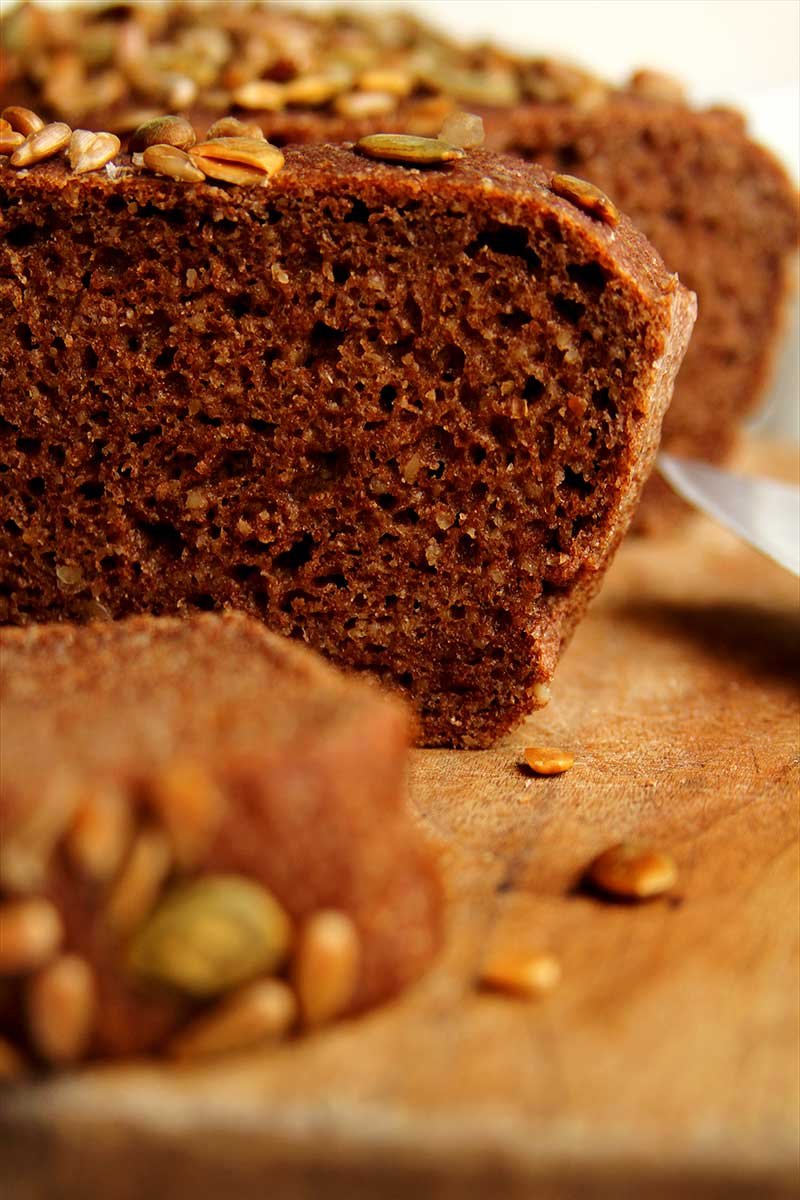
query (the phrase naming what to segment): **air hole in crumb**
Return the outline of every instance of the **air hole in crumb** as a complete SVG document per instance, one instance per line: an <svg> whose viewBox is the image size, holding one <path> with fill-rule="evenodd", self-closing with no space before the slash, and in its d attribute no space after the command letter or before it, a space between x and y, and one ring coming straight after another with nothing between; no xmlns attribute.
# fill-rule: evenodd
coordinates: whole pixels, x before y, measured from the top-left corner
<svg viewBox="0 0 800 1200"><path fill-rule="evenodd" d="M529 312L516 308L510 312L498 314L498 323L507 329L518 330L523 328L531 322L532 318Z"/></svg>
<svg viewBox="0 0 800 1200"><path fill-rule="evenodd" d="M289 550L282 552L273 558L273 567L292 570L305 565L310 561L315 544L313 537L310 533L304 533L292 546Z"/></svg>
<svg viewBox="0 0 800 1200"><path fill-rule="evenodd" d="M592 397L593 405L598 409L607 413L612 419L616 419L618 411L615 403L612 399L608 387L594 390Z"/></svg>
<svg viewBox="0 0 800 1200"><path fill-rule="evenodd" d="M84 369L90 372L94 371L97 367L99 361L97 353L91 345L87 345L84 349L83 354L83 363Z"/></svg>
<svg viewBox="0 0 800 1200"><path fill-rule="evenodd" d="M14 520L9 518L5 521L4 526L5 530L12 536L19 536L22 532L22 528Z"/></svg>
<svg viewBox="0 0 800 1200"><path fill-rule="evenodd" d="M583 264L571 263L567 265L567 274L572 281L580 286L598 292L604 291L607 281L606 273L597 261L591 261Z"/></svg>
<svg viewBox="0 0 800 1200"><path fill-rule="evenodd" d="M451 605L449 610L451 618L455 620L460 620L464 618L466 613L465 606L456 604L457 605Z"/></svg>
<svg viewBox="0 0 800 1200"><path fill-rule="evenodd" d="M351 273L349 267L342 263L337 262L333 264L333 272L334 280L337 284L341 285L347 282Z"/></svg>
<svg viewBox="0 0 800 1200"><path fill-rule="evenodd" d="M187 603L192 607L201 611L205 611L210 612L215 610L217 605L213 597L208 593L197 593L187 597Z"/></svg>
<svg viewBox="0 0 800 1200"><path fill-rule="evenodd" d="M256 577L260 576L260 568L256 565L244 562L238 562L233 565L230 570L231 577L236 581L241 583L245 583Z"/></svg>
<svg viewBox="0 0 800 1200"><path fill-rule="evenodd" d="M305 365L309 366L315 362L335 361L338 357L338 350L346 334L322 321L317 321L312 329L309 340L309 351Z"/></svg>
<svg viewBox="0 0 800 1200"><path fill-rule="evenodd" d="M573 324L577 323L583 316L585 312L585 306L581 303L559 294L552 298L553 306L562 318Z"/></svg>
<svg viewBox="0 0 800 1200"><path fill-rule="evenodd" d="M228 299L227 304L229 310L235 319L240 319L251 311L251 299L249 295L244 292Z"/></svg>
<svg viewBox="0 0 800 1200"><path fill-rule="evenodd" d="M545 390L545 385L536 377L531 375L527 377L523 390L523 398L527 401L536 401L542 396Z"/></svg>
<svg viewBox="0 0 800 1200"><path fill-rule="evenodd" d="M78 487L77 491L88 500L97 500L101 499L105 491L105 487L103 483L99 481L88 481Z"/></svg>
<svg viewBox="0 0 800 1200"><path fill-rule="evenodd" d="M364 202L359 199L354 199L350 211L344 218L345 222L366 224L370 216L370 211Z"/></svg>
<svg viewBox="0 0 800 1200"><path fill-rule="evenodd" d="M16 337L20 344L28 351L32 350L39 344L34 342L32 332L29 325L25 323L18 323L16 327Z"/></svg>
<svg viewBox="0 0 800 1200"><path fill-rule="evenodd" d="M40 438L32 438L21 436L16 439L16 448L21 452L25 454L39 454L42 444Z"/></svg>
<svg viewBox="0 0 800 1200"><path fill-rule="evenodd" d="M477 556L478 550L476 540L465 534L459 538L457 546L458 557L467 562L473 562Z"/></svg>
<svg viewBox="0 0 800 1200"><path fill-rule="evenodd" d="M154 368L161 370L170 368L173 364L177 351L177 347L166 347L154 358Z"/></svg>
<svg viewBox="0 0 800 1200"><path fill-rule="evenodd" d="M10 245L16 248L23 248L31 245L41 233L37 226L31 223L23 223L10 230L6 235L6 239Z"/></svg>
<svg viewBox="0 0 800 1200"><path fill-rule="evenodd" d="M410 688L413 684L413 676L411 672L406 671L397 676L397 681L400 686Z"/></svg>
<svg viewBox="0 0 800 1200"><path fill-rule="evenodd" d="M384 412L391 413L393 409L395 400L397 395L397 390L394 386L386 384L381 390L379 400L380 407Z"/></svg>
<svg viewBox="0 0 800 1200"><path fill-rule="evenodd" d="M449 343L440 350L439 357L440 370L443 380L450 382L458 378L463 371L465 360L465 354L461 347L454 343Z"/></svg>
<svg viewBox="0 0 800 1200"><path fill-rule="evenodd" d="M473 444L469 450L469 454L472 461L475 465L479 465L484 462L487 456L487 452L485 448L478 444Z"/></svg>
<svg viewBox="0 0 800 1200"><path fill-rule="evenodd" d="M136 527L146 540L151 550L156 551L162 551L172 558L179 559L182 555L184 547L184 541L179 531L171 523L158 521L150 522L140 520L136 522Z"/></svg>
<svg viewBox="0 0 800 1200"><path fill-rule="evenodd" d="M129 351L136 353L141 349L141 341L139 337L135 335L130 335L127 341Z"/></svg>
<svg viewBox="0 0 800 1200"><path fill-rule="evenodd" d="M318 576L314 578L313 582L316 586L320 586L332 585L339 589L346 589L348 585L346 577L341 573L331 573Z"/></svg>
<svg viewBox="0 0 800 1200"><path fill-rule="evenodd" d="M393 520L396 524L403 525L414 525L418 524L420 519L417 510L411 507L408 507L393 514Z"/></svg>
<svg viewBox="0 0 800 1200"><path fill-rule="evenodd" d="M541 258L528 246L528 232L524 227L509 225L497 225L480 233L477 239L468 246L466 252L470 257L474 257L484 248L494 253L518 257L524 261L531 272L537 272L541 266Z"/></svg>
<svg viewBox="0 0 800 1200"><path fill-rule="evenodd" d="M397 501L395 496L389 493L384 493L376 497L376 501L380 508L386 511L391 510Z"/></svg>

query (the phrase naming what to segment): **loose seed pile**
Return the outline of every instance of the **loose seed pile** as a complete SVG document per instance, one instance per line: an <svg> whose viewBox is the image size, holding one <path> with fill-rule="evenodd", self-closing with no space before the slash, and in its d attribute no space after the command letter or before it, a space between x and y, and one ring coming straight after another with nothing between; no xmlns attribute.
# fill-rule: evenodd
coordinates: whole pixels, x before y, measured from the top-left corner
<svg viewBox="0 0 800 1200"><path fill-rule="evenodd" d="M97 891L103 940L113 946L119 970L138 991L180 997L190 1015L164 1046L165 1053L187 1059L241 1049L329 1023L348 1009L355 993L361 962L361 941L353 920L343 912L325 909L312 914L296 928L277 900L258 882L234 873L194 874L221 820L225 800L197 765L182 762L164 772L153 787L149 816L138 820L128 799L111 787L61 807L60 825L29 829L4 845L0 857L0 878L7 897L0 905L0 974L6 998L20 1011L25 1049L0 1037L0 1078L26 1074L32 1062L63 1067L90 1057L99 999L98 984L91 963L71 946L57 902L36 892L55 856L63 855L72 874Z"/></svg>
<svg viewBox="0 0 800 1200"><path fill-rule="evenodd" d="M113 113L115 133L127 133L162 109L201 108L209 112L311 110L353 120L388 116L431 101L460 106L508 107L529 101L549 105L568 104L588 112L603 105L617 90L583 69L547 58L522 59L491 46L463 47L400 13L371 16L365 9L319 14L288 12L257 4L243 6L222 2L208 5L117 5L92 12L80 7L56 11L23 4L2 23L3 42L9 54L12 76L40 93L52 115L73 125L98 112ZM684 103L683 91L674 80L650 71L635 74L625 90L645 101Z"/></svg>

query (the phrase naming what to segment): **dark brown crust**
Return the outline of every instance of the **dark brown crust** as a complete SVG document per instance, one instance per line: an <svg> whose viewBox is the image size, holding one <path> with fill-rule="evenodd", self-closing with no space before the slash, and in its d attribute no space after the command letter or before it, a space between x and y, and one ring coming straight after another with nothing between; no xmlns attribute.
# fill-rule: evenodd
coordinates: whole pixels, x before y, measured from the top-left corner
<svg viewBox="0 0 800 1200"><path fill-rule="evenodd" d="M0 789L5 861L47 804L69 806L75 796L109 787L121 788L141 820L153 812L154 787L171 762L194 764L213 780L225 799L224 816L213 840L189 875L231 871L264 883L296 921L322 908L338 908L353 917L362 938L363 963L353 1011L387 999L416 978L430 961L440 939L441 892L432 858L403 805L409 719L405 708L366 683L346 680L304 648L269 634L260 624L238 614L203 615L187 620L141 617L122 622L34 627L0 632L4 676ZM66 922L66 947L87 957L97 973L102 1003L92 1052L103 1055L130 1054L157 1046L187 1011L185 1006L161 993L149 994L134 986L119 959L124 947L110 937L103 918L109 885L86 882L62 849L55 848L41 893L53 899Z"/></svg>
<svg viewBox="0 0 800 1200"><path fill-rule="evenodd" d="M415 698L427 744L487 745L542 700L561 647L597 587L650 469L674 376L694 319L694 302L628 220L604 224L551 191L542 168L478 152L442 171L421 171L370 161L345 147L288 149L285 167L266 189L180 184L126 169L75 178L60 162L45 162L24 173L0 165L7 230L0 273L8 315L0 333L10 370L1 386L12 521L0 532L8 565L1 614L11 621L85 616L91 600L112 612L189 610L195 603L246 608L281 632L303 637L344 666L374 671ZM201 307L193 310L182 280L201 272ZM43 480L47 504L30 495L29 478ZM186 506L199 487L201 512ZM51 296L54 272L65 300Z"/></svg>

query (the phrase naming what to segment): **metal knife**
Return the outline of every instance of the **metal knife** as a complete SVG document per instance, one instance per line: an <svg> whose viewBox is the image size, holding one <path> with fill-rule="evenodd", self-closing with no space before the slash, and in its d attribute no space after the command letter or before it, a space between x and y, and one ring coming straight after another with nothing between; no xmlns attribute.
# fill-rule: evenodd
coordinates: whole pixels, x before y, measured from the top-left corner
<svg viewBox="0 0 800 1200"><path fill-rule="evenodd" d="M660 452L657 462L660 473L679 495L694 507L710 516L755 548L796 575L800 575L800 488L768 479L742 476L701 462Z"/></svg>

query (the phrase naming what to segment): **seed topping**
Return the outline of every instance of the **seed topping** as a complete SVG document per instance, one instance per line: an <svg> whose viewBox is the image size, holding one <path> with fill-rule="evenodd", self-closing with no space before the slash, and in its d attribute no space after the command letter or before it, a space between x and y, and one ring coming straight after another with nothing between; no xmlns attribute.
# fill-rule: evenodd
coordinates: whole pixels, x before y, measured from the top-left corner
<svg viewBox="0 0 800 1200"><path fill-rule="evenodd" d="M294 994L287 984L277 979L260 979L235 991L179 1031L168 1045L167 1052L174 1057L188 1060L202 1058L223 1053L240 1051L267 1041L277 1040L286 1036L296 1021L297 1003Z"/></svg>
<svg viewBox="0 0 800 1200"><path fill-rule="evenodd" d="M30 109L20 106L7 106L2 113L2 118L10 125L11 129L21 134L25 137L44 128L46 124L41 117Z"/></svg>
<svg viewBox="0 0 800 1200"><path fill-rule="evenodd" d="M169 145L185 150L194 145L196 141L196 133L189 121L180 116L167 115L146 121L136 128L130 138L129 149L131 153L142 153L149 147L160 145Z"/></svg>
<svg viewBox="0 0 800 1200"><path fill-rule="evenodd" d="M27 973L40 967L56 953L62 941L63 931L61 920L55 906L46 899L37 897L4 902L0 907L0 977Z"/></svg>
<svg viewBox="0 0 800 1200"><path fill-rule="evenodd" d="M28 135L25 140L12 154L10 160L12 167L27 167L51 157L58 153L67 146L70 140L72 131L68 125L62 122L54 122Z"/></svg>
<svg viewBox="0 0 800 1200"><path fill-rule="evenodd" d="M558 959L550 953L539 952L530 954L518 953L493 955L483 965L479 979L482 986L492 990L507 992L521 997L536 998L554 989L561 980L561 968Z"/></svg>
<svg viewBox="0 0 800 1200"><path fill-rule="evenodd" d="M63 1065L77 1061L86 1053L91 1037L96 1008L96 992L93 972L85 960L74 954L64 954L45 967L31 979L27 987L26 1008L27 1022L32 1044L39 1055L51 1063Z"/></svg>
<svg viewBox="0 0 800 1200"><path fill-rule="evenodd" d="M358 140L355 147L357 151L370 158L414 166L436 166L465 157L465 151L440 139L403 134L386 133L369 135Z"/></svg>
<svg viewBox="0 0 800 1200"><path fill-rule="evenodd" d="M238 184L263 186L284 166L284 157L281 151L262 138L246 137L226 137L207 140L193 147L189 152L192 163L208 177Z"/></svg>
<svg viewBox="0 0 800 1200"><path fill-rule="evenodd" d="M85 130L74 130L70 139L68 153L70 164L75 174L80 174L101 169L119 153L121 146L120 140L116 135L106 132L95 133Z"/></svg>
<svg viewBox="0 0 800 1200"><path fill-rule="evenodd" d="M569 201L588 215L614 227L619 221L619 211L610 199L599 189L587 181L566 174L558 174L553 176L550 182L550 190L555 194Z"/></svg>
<svg viewBox="0 0 800 1200"><path fill-rule="evenodd" d="M291 928L287 915L270 893L254 881L236 874L203 876L176 889L164 898L133 940L129 961L134 972L143 977L197 997L219 995L261 974L275 971L281 964L290 948Z"/></svg>
<svg viewBox="0 0 800 1200"><path fill-rule="evenodd" d="M187 153L179 148L168 145L153 145L143 151L143 165L153 172L182 182L191 183L204 182L205 174L195 166Z"/></svg>
<svg viewBox="0 0 800 1200"><path fill-rule="evenodd" d="M337 910L321 910L308 919L301 930L292 964L292 976L305 1026L315 1027L327 1023L346 1010L354 996L361 963L361 948L359 934L351 918L346 914Z"/></svg>

